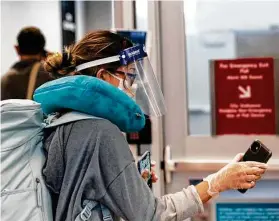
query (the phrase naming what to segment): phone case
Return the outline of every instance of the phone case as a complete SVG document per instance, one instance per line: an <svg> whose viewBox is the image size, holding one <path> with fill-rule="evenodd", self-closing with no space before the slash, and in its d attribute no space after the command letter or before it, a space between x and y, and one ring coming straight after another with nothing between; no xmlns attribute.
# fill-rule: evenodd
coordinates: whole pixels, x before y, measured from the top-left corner
<svg viewBox="0 0 279 221"><path fill-rule="evenodd" d="M138 161L138 169L140 174L141 174L143 170L148 169L150 172L151 170L151 156L150 151L146 151L143 155ZM147 185L151 188L152 188L152 179L151 175L150 175L147 181Z"/></svg>
<svg viewBox="0 0 279 221"><path fill-rule="evenodd" d="M265 163L267 163L270 158L271 158L272 154L271 150L268 149L261 141L257 140L255 140L251 145L244 155L242 161L255 161ZM256 145L260 146L259 151L256 153L253 152L252 149L253 146L257 146ZM246 189L239 189L238 191L242 193L244 193L248 190Z"/></svg>
<svg viewBox="0 0 279 221"><path fill-rule="evenodd" d="M271 158L272 154L272 153L263 143L258 140L255 140L251 145L244 155L244 156L242 161L255 161L265 163L267 163L270 158ZM252 152L251 148L255 143L259 144L261 147L257 153L256 154Z"/></svg>

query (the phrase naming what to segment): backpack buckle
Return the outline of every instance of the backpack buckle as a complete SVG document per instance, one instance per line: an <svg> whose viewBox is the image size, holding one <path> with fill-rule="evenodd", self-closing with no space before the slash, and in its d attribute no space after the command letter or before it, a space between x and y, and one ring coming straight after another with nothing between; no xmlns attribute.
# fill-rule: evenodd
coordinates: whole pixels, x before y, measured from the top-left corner
<svg viewBox="0 0 279 221"><path fill-rule="evenodd" d="M103 217L103 221L112 221L112 218L110 214L109 216Z"/></svg>
<svg viewBox="0 0 279 221"><path fill-rule="evenodd" d="M87 221L91 216L92 212L91 214L91 209L87 204L80 214L80 216L83 221Z"/></svg>

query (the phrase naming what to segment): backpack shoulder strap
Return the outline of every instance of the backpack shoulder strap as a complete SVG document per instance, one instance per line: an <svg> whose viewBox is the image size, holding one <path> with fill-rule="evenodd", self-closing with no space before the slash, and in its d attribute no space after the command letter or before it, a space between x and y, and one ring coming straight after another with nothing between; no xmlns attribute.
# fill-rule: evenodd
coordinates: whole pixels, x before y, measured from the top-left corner
<svg viewBox="0 0 279 221"><path fill-rule="evenodd" d="M103 217L103 221L113 221L112 216L110 211L107 207L102 204L100 204L101 210Z"/></svg>
<svg viewBox="0 0 279 221"><path fill-rule="evenodd" d="M113 219L111 213L108 208L101 204L96 201L85 200L83 204L85 205L85 206L81 212L76 218L75 221L88 221L91 216L92 212L96 207L100 207L101 209L102 214L103 218L103 221L113 221Z"/></svg>
<svg viewBox="0 0 279 221"><path fill-rule="evenodd" d="M81 120L90 119L103 119L94 116L79 112L73 111L68 113L67 113L63 115L46 126L45 128L51 128L59 126L64 124Z"/></svg>

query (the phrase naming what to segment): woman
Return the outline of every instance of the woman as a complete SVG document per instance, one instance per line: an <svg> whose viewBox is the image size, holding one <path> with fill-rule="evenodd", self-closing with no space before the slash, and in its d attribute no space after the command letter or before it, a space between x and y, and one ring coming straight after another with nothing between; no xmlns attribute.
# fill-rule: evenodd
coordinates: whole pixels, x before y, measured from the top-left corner
<svg viewBox="0 0 279 221"><path fill-rule="evenodd" d="M190 186L177 193L163 196L159 198L155 197L139 174L127 142L119 129L109 121L100 119L98 120L82 120L59 127L55 130L49 132L45 144L45 148L48 153L48 159L43 172L48 186L52 193L55 206L55 221L75 220L82 208L81 202L85 199L96 200L107 207L113 215L113 220L117 220L121 217L126 220L140 220L144 221L153 220L172 220L181 221L203 211L203 204L219 193L231 189L243 188L248 189L254 187L256 182L266 170L266 165L255 162L238 162L241 158L240 154L229 164L216 173L209 176L196 186ZM128 99L135 97L135 88L140 88L139 84L135 84L135 78L144 72L139 72L137 64L121 62L117 57L124 50L128 50L127 56L134 56L144 52L144 47L142 51L128 51L133 45L130 41L114 33L107 31L96 31L88 34L80 41L66 49L64 54L55 54L47 58L44 69L57 77L73 75L86 75L101 79L118 88L129 95ZM102 220L101 212L93 210L89 220ZM157 101L156 105L149 103L154 113L162 113L163 109L157 108L163 104ZM150 77L141 75L141 81L146 83Z"/></svg>

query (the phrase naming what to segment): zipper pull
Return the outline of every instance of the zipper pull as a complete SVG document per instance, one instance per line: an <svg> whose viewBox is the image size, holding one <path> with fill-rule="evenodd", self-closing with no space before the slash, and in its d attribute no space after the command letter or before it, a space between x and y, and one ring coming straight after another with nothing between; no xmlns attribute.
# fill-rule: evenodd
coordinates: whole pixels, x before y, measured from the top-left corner
<svg viewBox="0 0 279 221"><path fill-rule="evenodd" d="M36 179L36 185L37 199L37 203L38 207L42 207L42 195L41 195L42 193L41 184L39 179L37 177Z"/></svg>

